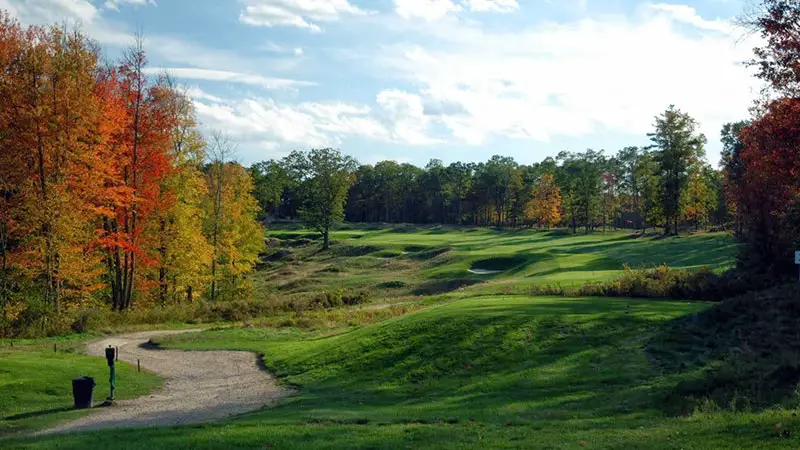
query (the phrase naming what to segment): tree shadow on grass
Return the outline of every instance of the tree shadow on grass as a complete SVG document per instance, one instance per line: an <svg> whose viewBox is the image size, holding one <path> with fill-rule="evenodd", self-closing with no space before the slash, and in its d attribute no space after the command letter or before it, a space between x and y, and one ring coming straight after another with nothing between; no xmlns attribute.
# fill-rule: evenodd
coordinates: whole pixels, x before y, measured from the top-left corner
<svg viewBox="0 0 800 450"><path fill-rule="evenodd" d="M6 420L10 421L26 419L44 416L52 414L74 410L74 407L58 407L44 410L28 412L5 417L1 420Z"/></svg>
<svg viewBox="0 0 800 450"><path fill-rule="evenodd" d="M422 284L412 291L412 295L432 295L441 294L454 291L464 287L475 285L483 282L484 281L468 278L458 278L456 279L451 279L437 280L425 283Z"/></svg>

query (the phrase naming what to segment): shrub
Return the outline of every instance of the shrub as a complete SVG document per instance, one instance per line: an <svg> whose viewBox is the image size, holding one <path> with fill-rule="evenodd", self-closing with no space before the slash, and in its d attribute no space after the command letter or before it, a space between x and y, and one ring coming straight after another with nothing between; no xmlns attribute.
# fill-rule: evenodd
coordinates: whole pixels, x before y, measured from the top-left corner
<svg viewBox="0 0 800 450"><path fill-rule="evenodd" d="M364 304L369 302L370 296L368 291L363 290L354 293L346 294L342 296L342 304L350 306Z"/></svg>
<svg viewBox="0 0 800 450"><path fill-rule="evenodd" d="M695 270L676 269L663 265L654 268L640 269L632 269L626 265L622 276L612 281L589 283L575 290L569 291L569 295L592 296L658 298L673 298L693 300L719 301L751 291L768 287L775 280L770 277L731 271L719 275L707 268Z"/></svg>
<svg viewBox="0 0 800 450"><path fill-rule="evenodd" d="M333 291L324 291L313 298L312 304L314 308L333 308L345 305L350 306L367 303L370 297L368 291L347 292L341 289Z"/></svg>
<svg viewBox="0 0 800 450"><path fill-rule="evenodd" d="M88 308L84 309L80 309L74 314L70 328L74 333L83 333L98 329L109 322L108 317L110 311L106 311L96 308Z"/></svg>

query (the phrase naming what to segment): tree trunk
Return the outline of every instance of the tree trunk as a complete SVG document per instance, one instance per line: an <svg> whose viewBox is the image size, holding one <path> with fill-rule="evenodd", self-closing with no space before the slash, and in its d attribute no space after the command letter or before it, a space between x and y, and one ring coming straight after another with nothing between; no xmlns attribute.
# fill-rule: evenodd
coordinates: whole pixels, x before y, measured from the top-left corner
<svg viewBox="0 0 800 450"><path fill-rule="evenodd" d="M327 227L323 232L323 250L328 250L329 248L329 230Z"/></svg>
<svg viewBox="0 0 800 450"><path fill-rule="evenodd" d="M166 234L166 220L160 219L161 245L158 250L161 260L159 270L159 291L160 301L162 305L166 304L167 296L168 292L167 273L166 254L167 252L164 235Z"/></svg>
<svg viewBox="0 0 800 450"><path fill-rule="evenodd" d="M216 267L217 263L216 258L216 254L215 254L212 260L211 271L212 276L211 285L211 302L215 301L216 297ZM216 244L215 247L216 249Z"/></svg>
<svg viewBox="0 0 800 450"><path fill-rule="evenodd" d="M8 236L8 224L6 212L7 193L3 192L3 210L0 210L3 219L0 223L0 312L5 320L7 317L7 313L6 309L9 297L8 292L8 273L7 258Z"/></svg>

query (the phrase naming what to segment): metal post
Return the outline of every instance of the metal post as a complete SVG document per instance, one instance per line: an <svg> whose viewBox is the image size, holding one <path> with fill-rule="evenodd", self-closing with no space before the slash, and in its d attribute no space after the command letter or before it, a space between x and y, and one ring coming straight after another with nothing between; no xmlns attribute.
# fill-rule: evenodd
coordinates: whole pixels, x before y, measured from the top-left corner
<svg viewBox="0 0 800 450"><path fill-rule="evenodd" d="M116 381L115 374L115 367L113 364L110 368L110 395L109 399L113 401L115 397L115 379Z"/></svg>
<svg viewBox="0 0 800 450"><path fill-rule="evenodd" d="M109 345L105 350L105 357L106 357L110 372L109 375L110 395L107 400L107 404L111 404L115 397L115 383L116 379L115 374L115 369L116 349Z"/></svg>

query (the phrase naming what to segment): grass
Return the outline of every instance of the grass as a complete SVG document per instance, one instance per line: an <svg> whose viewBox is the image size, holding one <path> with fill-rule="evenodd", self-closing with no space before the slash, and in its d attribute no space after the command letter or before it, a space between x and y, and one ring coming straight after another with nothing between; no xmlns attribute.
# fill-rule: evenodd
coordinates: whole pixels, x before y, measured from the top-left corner
<svg viewBox="0 0 800 450"><path fill-rule="evenodd" d="M715 449L724 448L797 448L798 440L791 433L800 423L791 410L767 409L758 412L700 411L685 417L671 417L663 412L667 396L678 382L703 372L702 366L684 372L664 371L650 361L646 348L659 338L666 323L709 308L705 303L616 299L511 296L488 296L449 302L353 330L303 332L295 328L275 329L233 329L164 338L162 343L173 348L250 350L263 354L266 364L283 382L298 387L298 393L273 409L252 413L221 423L162 429L117 430L33 439L16 439L4 442L6 448L48 449L53 448L187 449L246 448L316 449L331 448L543 448L556 449L593 448Z"/></svg>
<svg viewBox="0 0 800 450"><path fill-rule="evenodd" d="M0 345L0 437L49 426L61 421L74 419L88 412L84 410L72 410L73 403L71 379L81 376L92 376L95 380L94 400L96 405L109 394L108 369L104 358L86 356L76 353L82 348L85 336L75 335L65 339L16 340L11 347L11 341L3 341ZM118 399L134 398L146 394L161 384L161 378L147 371L138 374L135 367L123 362L117 362L117 388L116 395ZM54 343L57 351L53 351Z"/></svg>
<svg viewBox="0 0 800 450"><path fill-rule="evenodd" d="M334 232L332 251L320 252L318 236L305 230L275 229L268 233L269 246L254 277L254 302L281 302L295 306L330 291L369 291L374 304L345 308L285 311L232 328L162 338L163 346L191 350L230 349L256 352L281 382L296 388L296 394L275 407L217 423L170 428L113 430L36 438L14 437L0 441L0 447L30 449L110 448L127 449L217 449L240 448L320 449L431 448L655 449L796 448L799 440L790 432L800 425L791 403L741 410L739 404L709 406L697 399L675 395L677 387L708 379L708 374L731 365L726 353L695 351L694 347L711 345L715 336L694 333L689 338L679 333L688 318L707 315L711 304L699 302L605 298L536 297L529 295L536 287L550 285L575 286L619 276L625 265L723 269L732 264L736 247L729 235L716 233L658 239L615 232L573 235L562 231L503 230L471 228L398 226L394 227L354 227ZM46 360L47 341L28 349L29 360ZM47 366L28 367L29 376L39 380ZM35 404L36 381L22 401ZM472 274L470 268L501 273Z"/></svg>
<svg viewBox="0 0 800 450"><path fill-rule="evenodd" d="M480 295L508 294L525 295L542 286L578 287L589 281L610 280L622 274L623 266L652 267L663 264L676 268L696 269L702 267L724 269L733 264L736 245L727 233L711 233L671 238L642 237L621 231L575 235L563 231L503 230L480 228L435 227L397 227L340 230L331 234L335 244L330 252L320 252L316 235L303 230L272 230L268 234L272 246L265 256L267 261L253 278L256 298L277 297L286 301L307 300L325 289L368 289L377 302L409 302L413 297L455 293L458 298ZM469 272L470 268L501 272L478 274Z"/></svg>

